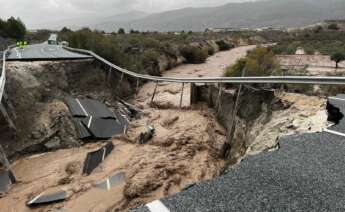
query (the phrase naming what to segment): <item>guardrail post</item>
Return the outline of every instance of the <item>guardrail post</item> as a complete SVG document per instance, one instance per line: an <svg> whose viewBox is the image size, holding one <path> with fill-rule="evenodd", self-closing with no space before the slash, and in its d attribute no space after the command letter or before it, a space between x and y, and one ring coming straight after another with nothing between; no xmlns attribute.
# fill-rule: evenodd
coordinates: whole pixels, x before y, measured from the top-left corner
<svg viewBox="0 0 345 212"><path fill-rule="evenodd" d="M180 100L180 106L179 107L181 111L182 108L182 103L183 97L184 87L184 83L182 83L181 95Z"/></svg>
<svg viewBox="0 0 345 212"><path fill-rule="evenodd" d="M156 81L156 83L153 94L151 99L151 103L153 103L156 92L158 85L158 81Z"/></svg>
<svg viewBox="0 0 345 212"><path fill-rule="evenodd" d="M120 80L120 82L121 84L124 77L124 73L122 72Z"/></svg>
<svg viewBox="0 0 345 212"><path fill-rule="evenodd" d="M140 82L138 77L137 80L135 92L135 97L137 97L139 90L139 84Z"/></svg>
<svg viewBox="0 0 345 212"><path fill-rule="evenodd" d="M218 112L221 106L221 99L222 91L223 87L221 83L218 83L218 88L219 90L216 102L216 109Z"/></svg>
<svg viewBox="0 0 345 212"><path fill-rule="evenodd" d="M110 85L111 79L111 75L112 69L110 66L109 69L107 76L107 80L109 85Z"/></svg>

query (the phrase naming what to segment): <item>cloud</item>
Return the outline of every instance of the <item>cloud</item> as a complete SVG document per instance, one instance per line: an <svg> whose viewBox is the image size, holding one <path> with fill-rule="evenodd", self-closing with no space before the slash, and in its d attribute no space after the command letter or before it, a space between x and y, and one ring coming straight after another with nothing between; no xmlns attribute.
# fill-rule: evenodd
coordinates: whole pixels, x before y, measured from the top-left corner
<svg viewBox="0 0 345 212"><path fill-rule="evenodd" d="M133 10L137 10L152 13L173 9L177 9L185 7L194 7L215 6L234 1L246 1L244 0L0 0L0 14L1 18L7 18L11 16L20 17L28 27L37 26L41 23L44 23L66 19L70 19L79 17L102 16L113 15L126 12Z"/></svg>

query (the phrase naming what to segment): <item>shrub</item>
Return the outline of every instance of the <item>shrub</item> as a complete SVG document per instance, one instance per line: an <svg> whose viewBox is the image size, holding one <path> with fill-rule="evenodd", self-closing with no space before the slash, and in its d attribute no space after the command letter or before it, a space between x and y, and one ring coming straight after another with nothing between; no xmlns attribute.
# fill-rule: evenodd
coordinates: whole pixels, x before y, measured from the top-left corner
<svg viewBox="0 0 345 212"><path fill-rule="evenodd" d="M242 70L246 69L246 76L262 76L277 75L281 72L279 64L276 60L274 55L271 49L260 47L249 52L246 58L241 59L237 61L234 65L227 68L225 75L229 77L238 77L242 75Z"/></svg>
<svg viewBox="0 0 345 212"><path fill-rule="evenodd" d="M147 50L149 51L145 51L142 57L142 64L145 70L151 75L160 76L159 63L158 64L159 53L153 50Z"/></svg>
<svg viewBox="0 0 345 212"><path fill-rule="evenodd" d="M231 44L228 43L223 40L219 41L216 41L216 44L219 46L219 50L222 51L226 51L231 49L235 47L233 46L235 45Z"/></svg>
<svg viewBox="0 0 345 212"><path fill-rule="evenodd" d="M215 49L211 46L210 45L207 49L208 55L214 55L215 53Z"/></svg>
<svg viewBox="0 0 345 212"><path fill-rule="evenodd" d="M207 50L198 48L199 47L185 46L180 50L183 57L185 58L187 63L197 64L205 62L208 56L208 54Z"/></svg>
<svg viewBox="0 0 345 212"><path fill-rule="evenodd" d="M333 30L339 30L340 29L338 25L335 23L328 25L328 29Z"/></svg>

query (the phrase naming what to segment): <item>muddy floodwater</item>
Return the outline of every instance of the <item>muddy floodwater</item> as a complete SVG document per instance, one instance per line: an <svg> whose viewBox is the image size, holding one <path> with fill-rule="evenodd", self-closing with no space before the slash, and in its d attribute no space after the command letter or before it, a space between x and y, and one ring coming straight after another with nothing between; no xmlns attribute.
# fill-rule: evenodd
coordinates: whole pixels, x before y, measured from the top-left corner
<svg viewBox="0 0 345 212"><path fill-rule="evenodd" d="M140 90L136 98L132 100L133 104L143 109L144 114L141 119L133 121L126 136L115 137L110 141L115 145L114 149L104 161L88 176L82 176L83 166L87 153L98 149L105 145L105 142L87 144L79 148L60 150L21 158L12 163L11 167L18 181L5 196L0 199L0 211L13 212L28 211L125 211L129 209L178 192L187 186L197 182L211 179L219 175L225 165L222 156L225 139L225 130L216 121L214 111L204 106L190 108L190 87L185 85L183 99L183 111L178 108L181 95L181 85L172 83L162 83L158 85L157 92L153 104L149 104L156 83L146 83ZM163 76L221 76L225 68L246 55L246 51L256 46L245 46L218 53L208 59L205 64L195 65L183 65L164 73ZM53 189L67 191L67 199L61 202L32 208L27 207L26 203L34 197ZM155 136L146 144L138 145L138 137L148 124L155 127ZM122 175L114 182L112 177Z"/></svg>

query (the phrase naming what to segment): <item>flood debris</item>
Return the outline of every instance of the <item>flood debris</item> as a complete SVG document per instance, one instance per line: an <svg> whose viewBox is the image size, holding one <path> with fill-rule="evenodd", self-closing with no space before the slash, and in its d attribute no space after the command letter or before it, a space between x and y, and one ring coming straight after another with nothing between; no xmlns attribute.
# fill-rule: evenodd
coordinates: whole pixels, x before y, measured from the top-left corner
<svg viewBox="0 0 345 212"><path fill-rule="evenodd" d="M95 187L102 189L107 190L109 191L112 187L124 182L125 180L125 174L124 172L120 172L109 178L108 178L104 181L96 184Z"/></svg>
<svg viewBox="0 0 345 212"><path fill-rule="evenodd" d="M40 205L50 204L60 202L65 200L68 196L67 192L63 190L59 190L61 191L58 191L50 193L46 193L44 192L36 196L29 201L27 202L27 206L30 207L36 207Z"/></svg>
<svg viewBox="0 0 345 212"><path fill-rule="evenodd" d="M144 144L146 143L153 138L155 131L155 130L154 126L150 125L149 125L145 127L147 128L146 129L145 132L140 133L139 138L139 144Z"/></svg>
<svg viewBox="0 0 345 212"><path fill-rule="evenodd" d="M122 106L123 105L125 110L127 110L127 112L131 118L139 118L140 115L144 113L144 112L137 107L126 102L122 100L119 100L119 104L120 102Z"/></svg>
<svg viewBox="0 0 345 212"><path fill-rule="evenodd" d="M0 196L1 196L9 190L10 186L16 182L16 179L14 175L11 170L7 171L4 171L0 173Z"/></svg>
<svg viewBox="0 0 345 212"><path fill-rule="evenodd" d="M16 182L16 179L9 166L9 162L5 153L1 145L0 146L0 196L1 196L9 190L10 186Z"/></svg>
<svg viewBox="0 0 345 212"><path fill-rule="evenodd" d="M84 163L83 172L83 174L88 175L90 175L95 168L109 155L114 148L114 145L110 142L100 149L99 150L88 153L86 159Z"/></svg>
<svg viewBox="0 0 345 212"><path fill-rule="evenodd" d="M136 109L129 106L129 104L122 103L123 107L119 107L117 112L113 113L111 112L106 105L98 101L89 99L75 99L71 97L67 97L65 101L69 108L71 113L74 118L75 127L78 132L80 139L108 139L116 135L121 134L125 134L129 124L129 119L126 117L135 114Z"/></svg>

